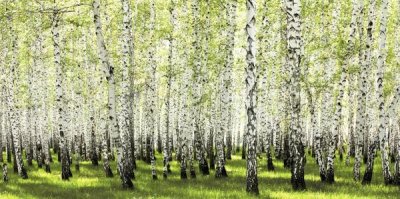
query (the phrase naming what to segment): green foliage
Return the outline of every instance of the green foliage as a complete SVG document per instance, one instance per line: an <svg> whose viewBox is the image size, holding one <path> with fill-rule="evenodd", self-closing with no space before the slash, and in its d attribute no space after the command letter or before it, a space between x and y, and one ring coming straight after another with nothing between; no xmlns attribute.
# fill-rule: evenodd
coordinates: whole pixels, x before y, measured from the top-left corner
<svg viewBox="0 0 400 199"><path fill-rule="evenodd" d="M51 10L54 6L67 12L61 14L60 36L67 40L63 49L63 62L70 73L71 83L81 71L77 66L84 66L83 61L85 57L90 64L99 65L92 15L91 0L79 1L83 4L79 6L71 6L77 3L73 0L63 1L41 1L44 11L40 11L41 5L34 1L21 0L14 4L0 3L1 27L8 27L6 18L12 9L15 13L13 26L18 34L20 78L26 77L27 70L32 64L32 45L41 29L45 38L43 56L45 64L53 71L52 43L51 32L52 14ZM356 58L359 51L366 47L357 37L354 49L348 49L348 29L350 21L352 6L350 0L340 1L340 16L338 24L339 34L332 35L330 26L333 19L332 13L335 4L331 1L327 2L321 2L303 1L302 24L304 43L304 56L308 61L307 66L309 71L303 80L308 82L310 86L328 90L339 81L340 67L348 63L348 74L356 74L359 68L358 64L353 65L347 60ZM200 1L200 30L201 44L205 46L205 33L209 31L208 57L205 77L208 83L213 85L219 81L221 71L225 63L226 40L225 35L226 21L224 1L210 1L210 29L206 31L206 2ZM289 76L281 70L286 52L284 32L286 23L280 0L267 1L268 10L269 28L266 36L269 40L270 47L263 58L270 68L275 70L275 78L276 86L280 87ZM135 73L134 81L138 89L143 87L144 82L148 79L146 71L148 67L149 36L148 32L149 18L149 1L131 1L133 24L135 65L132 69ZM122 20L121 3L117 0L102 0L101 13L104 36L116 73L116 81L120 78L121 34L121 26ZM173 68L177 80L181 79L184 66L188 65L193 68L193 60L196 56L190 48L193 46L191 2L178 1L177 8L179 26L177 32L173 35L177 42L177 54L179 61ZM164 88L168 63L168 47L165 43L171 35L172 27L170 21L170 1L156 0L156 29L153 43L156 48L157 70L161 78L159 82L160 94L165 93ZM245 64L244 51L246 44L243 28L245 24L245 1L238 1L237 24L234 73L238 74L234 80L235 90L239 93L243 88L243 72ZM387 71L393 71L396 66L396 55L395 44L397 17L396 6L391 6L388 27L388 41ZM337 68L332 79L328 79L323 75L327 64L332 59L336 59ZM390 93L395 85L395 78L385 78L385 93ZM2 47L9 46L9 41L8 29L2 29ZM188 61L181 59L185 50L189 53ZM188 14L183 17L183 7L186 3ZM86 44L79 42L85 34L87 38ZM82 51L83 45L87 45L86 55ZM54 73L50 72L49 80L54 79ZM256 22L261 25L261 14ZM21 95L26 95L25 89L21 89ZM51 89L55 81L49 81ZM213 87L204 86L209 90ZM376 30L374 37L379 34ZM87 78L84 73L82 79Z"/></svg>

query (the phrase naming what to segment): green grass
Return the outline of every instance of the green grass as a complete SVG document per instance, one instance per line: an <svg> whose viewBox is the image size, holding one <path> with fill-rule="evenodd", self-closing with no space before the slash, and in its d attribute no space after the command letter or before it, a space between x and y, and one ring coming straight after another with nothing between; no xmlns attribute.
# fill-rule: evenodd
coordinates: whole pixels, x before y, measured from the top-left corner
<svg viewBox="0 0 400 199"><path fill-rule="evenodd" d="M109 178L104 177L102 166L94 167L88 162L81 163L81 172L76 172L72 166L73 177L68 181L61 181L60 176L60 168L57 160L52 165L52 173L48 174L42 169L38 169L36 165L32 167L27 167L29 179L24 180L19 178L12 170L12 165L9 165L9 176L10 180L7 184L0 182L0 198L78 198L93 198L97 199L110 198L255 198L255 196L247 194L245 190L246 182L246 162L238 156L233 156L233 160L229 160L226 167L229 177L225 179L215 179L213 170L210 176L202 176L197 172L197 179L180 180L179 167L176 161L172 161L172 173L165 181L162 177L162 165L161 156L157 155L157 169L159 180L155 181L151 178L150 166L140 161L138 163L138 169L135 173L136 177L134 190L122 190L119 177ZM381 173L380 158L376 160L373 180L371 185L364 186L352 180L352 167L345 167L344 162L336 161L336 183L332 185L320 183L318 169L312 158L308 157L305 175L307 190L300 192L292 191L290 180L290 171L283 168L283 164L279 161L274 161L276 169L273 173L266 170L266 159L260 159L258 170L260 198L368 198L400 198L400 187L383 185L383 179ZM115 162L113 162L114 174L115 174Z"/></svg>

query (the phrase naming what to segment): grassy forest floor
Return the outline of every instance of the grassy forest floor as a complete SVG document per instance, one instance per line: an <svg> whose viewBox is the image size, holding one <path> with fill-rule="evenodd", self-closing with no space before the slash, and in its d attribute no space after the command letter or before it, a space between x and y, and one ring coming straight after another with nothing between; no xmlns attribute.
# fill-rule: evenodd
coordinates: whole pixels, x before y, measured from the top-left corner
<svg viewBox="0 0 400 199"><path fill-rule="evenodd" d="M29 179L23 180L13 173L12 167L9 163L9 176L10 180L7 184L0 182L0 198L66 198L70 199L81 198L94 198L98 199L113 198L201 198L209 199L214 198L255 198L255 196L249 195L245 192L246 182L246 162L238 155L234 155L232 160L228 161L226 167L229 177L225 179L215 179L213 170L210 176L202 176L197 172L197 179L180 180L178 163L174 160L171 165L172 173L166 181L162 177L162 159L160 154L157 154L157 169L159 180L155 181L151 178L150 166L141 161L137 162L138 168L135 173L136 177L134 190L123 190L120 185L119 175L112 178L105 178L101 163L96 167L89 162L82 162L80 172L76 172L72 165L73 177L68 181L61 181L60 176L60 167L55 156L51 174L46 173L43 169L39 169L35 166L27 167ZM352 178L352 167L345 167L344 161L336 161L336 183L332 185L321 183L319 177L318 168L311 157L307 157L308 161L306 165L305 177L307 186L307 190L303 192L292 191L290 180L290 170L284 169L281 161L274 161L275 172L266 171L266 158L260 159L258 170L260 198L368 198L400 198L400 188L395 186L384 186L381 171L380 157L376 158L373 180L371 185L364 186L359 183L355 183ZM115 173L115 162L113 162L114 175Z"/></svg>

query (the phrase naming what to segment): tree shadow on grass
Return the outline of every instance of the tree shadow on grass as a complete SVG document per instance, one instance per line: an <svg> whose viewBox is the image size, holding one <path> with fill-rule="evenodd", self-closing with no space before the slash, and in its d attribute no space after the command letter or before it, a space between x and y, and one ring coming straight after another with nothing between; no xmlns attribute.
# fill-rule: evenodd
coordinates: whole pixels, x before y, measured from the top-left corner
<svg viewBox="0 0 400 199"><path fill-rule="evenodd" d="M246 193L246 162L235 156L233 160L227 161L228 178L216 179L214 171L208 176L202 176L199 172L196 164L197 179L180 180L179 162L171 161L173 172L167 179L162 179L162 157L157 158L157 172L160 178L156 181L152 180L150 165L138 160L138 168L135 172L136 176L134 181L135 190L125 190L121 188L119 176L116 172L115 162L111 163L115 175L114 178L106 178L101 165L93 166L88 162L82 162L81 167L81 172L72 171L74 175L69 182L60 181L60 167L56 160L52 165L52 174L47 174L36 166L30 167L30 180L20 180L18 176L12 172L9 166L10 180L8 184L0 184L0 190L19 198L134 198L250 198L255 196ZM276 171L266 171L266 162L261 160L258 168L259 174L259 182L260 198L267 198L280 193L288 193L290 197L294 198L305 195L318 195L318 197L344 195L350 197L396 198L400 192L393 190L397 188L383 186L383 180L379 177L381 170L378 162L373 176L378 176L371 186L364 186L352 181L352 167L344 167L344 162L337 162L336 167L336 182L332 185L320 182L318 168L310 157L305 169L307 190L303 192L293 192L290 182L290 170L284 169L281 162L274 161ZM379 190L379 185L385 188Z"/></svg>

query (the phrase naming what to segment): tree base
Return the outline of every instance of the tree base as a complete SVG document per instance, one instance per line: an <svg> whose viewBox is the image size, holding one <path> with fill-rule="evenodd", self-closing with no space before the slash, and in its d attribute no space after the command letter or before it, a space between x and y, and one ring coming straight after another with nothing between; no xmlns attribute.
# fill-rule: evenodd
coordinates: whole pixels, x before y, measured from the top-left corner
<svg viewBox="0 0 400 199"><path fill-rule="evenodd" d="M146 157L144 161L148 164L151 164L151 159Z"/></svg>
<svg viewBox="0 0 400 199"><path fill-rule="evenodd" d="M274 171L275 170L272 159L268 158L267 165L267 170L270 171Z"/></svg>
<svg viewBox="0 0 400 199"><path fill-rule="evenodd" d="M212 156L210 159L210 168L211 170L215 170L215 160ZM211 153L211 155L212 155L212 154Z"/></svg>
<svg viewBox="0 0 400 199"><path fill-rule="evenodd" d="M400 173L396 173L398 174L395 174L393 181L393 184L396 185L400 185Z"/></svg>
<svg viewBox="0 0 400 199"><path fill-rule="evenodd" d="M98 159L96 158L91 160L93 166L98 166Z"/></svg>
<svg viewBox="0 0 400 199"><path fill-rule="evenodd" d="M168 163L167 168L167 173L170 174L172 173L171 168L170 170L170 165Z"/></svg>
<svg viewBox="0 0 400 199"><path fill-rule="evenodd" d="M50 153L50 150L49 153L49 162L52 163L53 163L53 159Z"/></svg>
<svg viewBox="0 0 400 199"><path fill-rule="evenodd" d="M8 177L8 170L7 165L5 162L3 165L3 182L6 182L4 183L8 182L9 178Z"/></svg>
<svg viewBox="0 0 400 199"><path fill-rule="evenodd" d="M181 171L181 176L180 174L181 178L182 179L187 179L187 175L186 171Z"/></svg>
<svg viewBox="0 0 400 199"><path fill-rule="evenodd" d="M363 178L362 183L362 185L367 185L371 183L372 177L372 171L366 171Z"/></svg>
<svg viewBox="0 0 400 199"><path fill-rule="evenodd" d="M296 176L293 172L293 167L292 170L291 182L293 190L297 191L301 191L306 190L306 186L304 178L304 174L303 172L297 173L297 178L294 176Z"/></svg>
<svg viewBox="0 0 400 199"><path fill-rule="evenodd" d="M247 183L246 192L257 195L259 195L258 183L257 179L255 182L251 183Z"/></svg>
<svg viewBox="0 0 400 199"><path fill-rule="evenodd" d="M24 179L28 179L28 177L26 169L22 166L21 171L21 178Z"/></svg>
<svg viewBox="0 0 400 199"><path fill-rule="evenodd" d="M14 173L18 174L16 173L18 173L18 169L15 158L14 160L13 169Z"/></svg>
<svg viewBox="0 0 400 199"><path fill-rule="evenodd" d="M190 175L192 179L195 179L196 178L196 174L194 169L190 170Z"/></svg>
<svg viewBox="0 0 400 199"><path fill-rule="evenodd" d="M105 174L107 178L112 178L114 176L110 167L103 168L105 169Z"/></svg>
<svg viewBox="0 0 400 199"><path fill-rule="evenodd" d="M132 180L135 180L136 176L135 178L135 174L132 170L132 172L131 176L130 176Z"/></svg>
<svg viewBox="0 0 400 199"><path fill-rule="evenodd" d="M46 173L51 173L50 165L48 163L47 165L46 163L45 168Z"/></svg>
<svg viewBox="0 0 400 199"><path fill-rule="evenodd" d="M367 155L363 155L363 163L366 164L367 164L368 160L368 156Z"/></svg>
<svg viewBox="0 0 400 199"><path fill-rule="evenodd" d="M134 179L135 177L133 170L134 169L129 169L128 171L128 175L130 179Z"/></svg>
<svg viewBox="0 0 400 199"><path fill-rule="evenodd" d="M199 162L199 169L203 176L204 175L208 175L210 174L208 165L206 161L204 159L203 162L202 160L200 164Z"/></svg>
<svg viewBox="0 0 400 199"><path fill-rule="evenodd" d="M320 176L321 182L326 182L326 175L322 173L320 173Z"/></svg>
<svg viewBox="0 0 400 199"><path fill-rule="evenodd" d="M6 183L10 180L9 179L8 176L3 174L3 182Z"/></svg>
<svg viewBox="0 0 400 199"><path fill-rule="evenodd" d="M284 165L284 168L289 169L291 168L291 158L290 160L289 156L285 157L284 157L283 161Z"/></svg>
<svg viewBox="0 0 400 199"><path fill-rule="evenodd" d="M128 178L124 180L122 184L122 188L125 189L133 189L134 187L132 181Z"/></svg>
<svg viewBox="0 0 400 199"><path fill-rule="evenodd" d="M135 169L136 171L137 167L136 160L134 158L132 166L134 171Z"/></svg>
<svg viewBox="0 0 400 199"><path fill-rule="evenodd" d="M304 179L300 179L296 180L292 180L292 188L296 191L301 191L306 190L306 187Z"/></svg>
<svg viewBox="0 0 400 199"><path fill-rule="evenodd" d="M218 167L216 168L216 172L215 177L217 178L221 178L228 177L226 170L224 166L220 167Z"/></svg>
<svg viewBox="0 0 400 199"><path fill-rule="evenodd" d="M61 175L63 181L64 180L69 180L69 174L64 172L64 170Z"/></svg>
<svg viewBox="0 0 400 199"><path fill-rule="evenodd" d="M326 178L326 182L330 184L333 184L335 182L334 177L334 173L333 169L329 169L327 172Z"/></svg>
<svg viewBox="0 0 400 199"><path fill-rule="evenodd" d="M69 177L73 177L73 175L70 168L68 166L68 173Z"/></svg>
<svg viewBox="0 0 400 199"><path fill-rule="evenodd" d="M390 177L385 177L384 175L384 184L387 185L394 184L394 180L389 176Z"/></svg>

